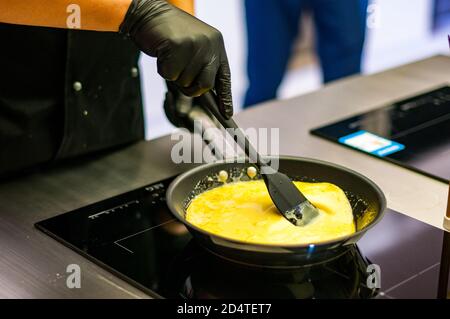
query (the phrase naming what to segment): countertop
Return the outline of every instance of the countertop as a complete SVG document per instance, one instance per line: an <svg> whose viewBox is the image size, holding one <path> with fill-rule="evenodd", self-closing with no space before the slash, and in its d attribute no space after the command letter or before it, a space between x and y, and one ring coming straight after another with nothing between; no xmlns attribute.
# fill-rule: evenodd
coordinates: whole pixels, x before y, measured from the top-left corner
<svg viewBox="0 0 450 319"><path fill-rule="evenodd" d="M136 144L120 150L66 164L50 169L2 182L0 188L0 297L7 298L149 298L145 294L42 233L33 227L36 222L177 174L188 169L190 165L174 165L170 158L171 147L175 142L166 136L161 138ZM369 177L381 187L387 196L388 207L437 227L441 228L447 204L448 185L444 183L386 162L334 144L309 134L310 129L356 113L376 108L393 101L417 94L450 82L450 57L438 56L374 75L350 77L333 83L316 92L287 100L270 102L236 115L237 122L244 127L280 128L280 154L319 158L349 167ZM81 268L81 289L69 289L66 285L66 267L70 264L78 264Z"/></svg>

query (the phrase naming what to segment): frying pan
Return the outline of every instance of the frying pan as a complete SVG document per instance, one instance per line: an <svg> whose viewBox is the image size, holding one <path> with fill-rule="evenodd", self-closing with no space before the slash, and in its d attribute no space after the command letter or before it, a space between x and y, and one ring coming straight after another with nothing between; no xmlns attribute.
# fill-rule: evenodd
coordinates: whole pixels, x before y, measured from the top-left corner
<svg viewBox="0 0 450 319"><path fill-rule="evenodd" d="M335 184L345 191L353 210L356 232L351 235L324 242L301 245L288 244L284 245L257 244L245 242L224 237L206 231L188 222L185 217L186 210L193 198L204 191L223 185L217 178L220 171L227 171L230 180L249 178L245 173L251 164L235 155L235 159L223 160L197 167L178 176L170 185L166 193L167 205L176 218L184 224L199 244L214 254L230 261L252 266L275 268L296 268L329 261L344 254L371 228L382 218L386 208L386 200L384 194L377 185L367 178L356 172L347 168L315 159L285 156L279 157L268 157L269 161L278 160L279 170L294 180L309 182L327 182ZM223 158L225 153L220 137L205 134L209 128L219 128L220 124L215 115L201 102L188 110L185 107L179 115L187 120L191 128L202 133L203 140L207 146L213 146L212 153L218 158Z"/></svg>
<svg viewBox="0 0 450 319"><path fill-rule="evenodd" d="M345 191L353 209L356 232L351 235L324 242L314 243L307 245L281 245L259 244L250 243L223 237L206 231L192 224L185 219L185 211L193 197L204 191L222 185L213 178L222 170L227 171L230 177L245 176L244 172L251 164L236 159L220 161L200 166L186 172L176 178L169 187L166 194L168 206L175 217L185 225L199 244L214 254L231 261L256 266L281 268L301 267L323 262L336 258L342 255L382 218L386 207L386 199L380 188L369 179L358 173L347 168L315 159L283 156L279 158L279 170L294 180L313 182L327 182L332 183L340 187Z"/></svg>

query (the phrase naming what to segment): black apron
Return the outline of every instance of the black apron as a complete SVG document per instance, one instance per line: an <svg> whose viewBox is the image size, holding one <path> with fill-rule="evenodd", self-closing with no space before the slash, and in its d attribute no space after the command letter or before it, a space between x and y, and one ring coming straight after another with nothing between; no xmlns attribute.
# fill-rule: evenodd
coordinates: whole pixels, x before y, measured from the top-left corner
<svg viewBox="0 0 450 319"><path fill-rule="evenodd" d="M0 24L0 176L15 171L140 140L144 138L144 126L138 67L139 52L132 43L121 35L115 33L57 29Z"/></svg>

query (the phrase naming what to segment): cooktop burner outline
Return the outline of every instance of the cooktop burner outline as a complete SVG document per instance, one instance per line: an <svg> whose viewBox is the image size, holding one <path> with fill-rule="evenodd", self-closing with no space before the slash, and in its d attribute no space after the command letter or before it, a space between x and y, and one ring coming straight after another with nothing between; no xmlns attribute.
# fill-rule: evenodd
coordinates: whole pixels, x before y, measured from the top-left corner
<svg viewBox="0 0 450 319"><path fill-rule="evenodd" d="M133 251L124 246L118 243L120 242L128 239L146 232L156 228L175 221L176 220L174 217L174 219L167 221L158 225L154 226L151 227L135 233L127 236L123 238L117 239L119 240L114 241L114 245L115 244L120 247L131 253L135 253Z"/></svg>
<svg viewBox="0 0 450 319"><path fill-rule="evenodd" d="M403 285L408 282L409 282L414 279L421 275L425 274L428 271L440 265L440 263L439 262L430 266L416 274L414 274L398 283L384 291L384 294L388 296L388 293Z"/></svg>

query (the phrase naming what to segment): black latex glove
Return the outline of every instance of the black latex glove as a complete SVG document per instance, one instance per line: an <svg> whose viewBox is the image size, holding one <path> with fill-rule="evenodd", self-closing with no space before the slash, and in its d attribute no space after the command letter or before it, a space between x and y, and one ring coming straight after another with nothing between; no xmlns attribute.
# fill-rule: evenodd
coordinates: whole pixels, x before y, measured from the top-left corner
<svg viewBox="0 0 450 319"><path fill-rule="evenodd" d="M188 117L189 112L192 108L194 102L194 98L188 97L181 92L172 82L167 82L167 88L168 90L165 96L164 105L164 110L167 118L174 126L186 128L192 131L193 129L193 123Z"/></svg>
<svg viewBox="0 0 450 319"><path fill-rule="evenodd" d="M128 34L131 38L144 53L157 58L158 72L163 78L176 84L179 89L186 95L192 97L199 96L214 88L218 97L218 102L221 112L226 118L230 118L233 114L230 77L230 70L222 36L219 31L185 12L171 5L164 0L133 0L120 28L120 32Z"/></svg>

